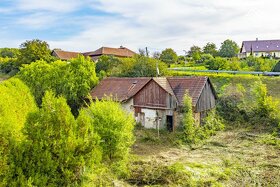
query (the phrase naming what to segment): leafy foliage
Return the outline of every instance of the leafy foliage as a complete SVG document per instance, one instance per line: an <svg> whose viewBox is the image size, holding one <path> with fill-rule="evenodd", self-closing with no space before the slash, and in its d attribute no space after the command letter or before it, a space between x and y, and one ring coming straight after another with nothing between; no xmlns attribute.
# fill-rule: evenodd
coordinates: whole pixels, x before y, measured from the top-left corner
<svg viewBox="0 0 280 187"><path fill-rule="evenodd" d="M116 69L117 66L121 63L120 59L116 58L117 57L102 55L98 60L96 64L96 72L99 73L102 71L106 72L109 75L113 74L115 69Z"/></svg>
<svg viewBox="0 0 280 187"><path fill-rule="evenodd" d="M73 111L77 113L78 109L83 103L84 98L88 95L89 91L97 84L98 79L95 72L95 64L88 58L82 56L72 59L68 62L56 61L52 63L48 63L42 60L33 63L29 65L25 65L18 74L18 77L26 83L30 88L35 97L38 104L41 104L41 100L43 96L47 90L51 90L57 95L61 95L66 98L68 103L71 107Z"/></svg>
<svg viewBox="0 0 280 187"><path fill-rule="evenodd" d="M26 116L27 116L29 112L34 112L37 108L34 99L30 91L27 86L22 83L19 79L12 78L7 80L0 84L0 186L5 185L7 180L7 176L10 171L10 167L8 163L11 149L19 143L24 138L21 131L23 127L26 120Z"/></svg>
<svg viewBox="0 0 280 187"><path fill-rule="evenodd" d="M20 53L18 57L19 61L19 64L29 64L38 60L43 60L47 62L50 62L54 60L54 57L51 56L51 51L47 42L39 40L40 39L35 39L24 42L20 46Z"/></svg>
<svg viewBox="0 0 280 187"><path fill-rule="evenodd" d="M184 141L189 142L187 143L192 143L195 137L195 128L194 124L195 122L193 115L192 104L192 100L190 96L189 97L188 92L185 93L183 100L183 107L184 115L182 123L183 122L184 137Z"/></svg>
<svg viewBox="0 0 280 187"><path fill-rule="evenodd" d="M188 52L188 56L192 57L194 61L195 60L196 61L200 59L202 52L200 47L196 46L192 46Z"/></svg>
<svg viewBox="0 0 280 187"><path fill-rule="evenodd" d="M237 84L236 86L232 84L226 84L221 88L221 92L219 96L219 100L218 102L217 109L221 117L230 122L241 123L248 117L246 111L244 107L245 103L245 89L241 84Z"/></svg>
<svg viewBox="0 0 280 187"><path fill-rule="evenodd" d="M159 72L161 77L167 73L167 65L159 60L139 55L132 58L129 58L121 59L122 62L119 67L119 73L115 74L118 76L133 77L156 77L157 75L157 67L158 65Z"/></svg>
<svg viewBox="0 0 280 187"><path fill-rule="evenodd" d="M123 172L125 166L121 165L126 163L130 149L130 147L134 141L133 130L135 122L132 116L128 114L122 109L120 104L112 101L98 101L92 103L87 110L86 114L91 118L91 123L94 128L98 134L101 138L100 146L102 147L103 155L102 157L105 162L108 162L116 166L115 169L120 170L119 172Z"/></svg>
<svg viewBox="0 0 280 187"><path fill-rule="evenodd" d="M160 55L160 58L159 59L164 62L169 66L171 65L169 64L176 63L178 59L178 57L176 53L173 49L169 48L168 48L164 50L163 50Z"/></svg>
<svg viewBox="0 0 280 187"><path fill-rule="evenodd" d="M90 168L95 162L99 163L101 154L98 147L99 141L98 135L94 133L93 128L90 124L88 119L83 112L76 122L73 116L70 109L67 104L65 99L61 97L57 98L50 92L47 91L42 103L42 108L28 116L24 131L26 139L18 149L13 153L15 166L13 174L10 183L12 185L23 185L30 184L37 186L67 186L80 183L82 175L86 168Z"/></svg>
<svg viewBox="0 0 280 187"><path fill-rule="evenodd" d="M209 54L213 56L214 57L218 55L218 53L217 48L215 43L212 43L208 42L203 48L203 53L205 54Z"/></svg>
<svg viewBox="0 0 280 187"><path fill-rule="evenodd" d="M0 57L7 58L5 57L10 58L16 58L19 54L19 49L15 48L0 48Z"/></svg>
<svg viewBox="0 0 280 187"><path fill-rule="evenodd" d="M264 126L272 126L277 127L280 122L280 113L278 107L280 102L273 100L273 98L267 94L267 89L266 85L259 81L255 82L252 86L252 91L253 97L256 103L256 105L252 112L253 112L252 122L256 124L260 124Z"/></svg>
<svg viewBox="0 0 280 187"><path fill-rule="evenodd" d="M4 57L0 57L0 72L7 74L13 71L14 70L18 71L17 60L16 58Z"/></svg>
<svg viewBox="0 0 280 187"><path fill-rule="evenodd" d="M224 123L223 125L222 121L218 115L216 115L216 110L208 111L207 116L202 122L202 124L195 124L195 121L193 116L192 105L192 101L187 92L184 96L184 103L183 110L184 114L182 122L183 122L183 135L182 140L187 143L192 144L200 143L199 142L208 138L216 133L216 131L222 130L224 127Z"/></svg>
<svg viewBox="0 0 280 187"><path fill-rule="evenodd" d="M233 57L237 55L239 51L239 47L238 47L237 43L231 40L228 39L223 42L222 43L219 51L219 55L222 57Z"/></svg>

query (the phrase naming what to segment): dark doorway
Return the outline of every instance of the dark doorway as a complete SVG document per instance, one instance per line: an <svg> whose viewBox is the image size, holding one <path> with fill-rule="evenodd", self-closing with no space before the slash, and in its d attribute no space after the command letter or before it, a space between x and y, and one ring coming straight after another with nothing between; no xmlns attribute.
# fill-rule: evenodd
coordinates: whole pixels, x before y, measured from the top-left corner
<svg viewBox="0 0 280 187"><path fill-rule="evenodd" d="M168 131L172 132L173 130L173 116L168 116L167 114L166 118L167 116L166 120L167 128Z"/></svg>

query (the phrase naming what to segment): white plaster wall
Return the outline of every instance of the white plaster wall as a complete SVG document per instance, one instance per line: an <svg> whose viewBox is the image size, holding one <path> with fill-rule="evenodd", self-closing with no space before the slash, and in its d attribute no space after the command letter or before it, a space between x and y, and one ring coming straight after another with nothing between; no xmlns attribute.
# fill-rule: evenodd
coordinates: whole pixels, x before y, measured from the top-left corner
<svg viewBox="0 0 280 187"><path fill-rule="evenodd" d="M131 99L124 103L122 103L122 108L127 111L127 112L132 113L134 114L133 99L132 97Z"/></svg>
<svg viewBox="0 0 280 187"><path fill-rule="evenodd" d="M141 112L145 114L145 122L144 127L147 128L157 128L156 119L157 115L156 114L156 110L148 109L142 109Z"/></svg>

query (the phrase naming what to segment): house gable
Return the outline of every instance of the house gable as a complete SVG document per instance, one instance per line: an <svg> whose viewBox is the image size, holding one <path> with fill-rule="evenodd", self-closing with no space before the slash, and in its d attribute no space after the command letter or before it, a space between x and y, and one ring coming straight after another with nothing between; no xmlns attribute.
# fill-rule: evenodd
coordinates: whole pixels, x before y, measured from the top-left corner
<svg viewBox="0 0 280 187"><path fill-rule="evenodd" d="M195 109L196 112L201 112L206 111L210 109L215 107L216 94L215 93L211 83L209 79L207 79L207 82L205 84L199 97L196 104Z"/></svg>
<svg viewBox="0 0 280 187"><path fill-rule="evenodd" d="M169 101L170 103L169 99L172 97L170 93L169 93L158 84L155 80L151 79L151 81L144 86L133 98L134 105L136 106L162 108L169 108L171 107Z"/></svg>

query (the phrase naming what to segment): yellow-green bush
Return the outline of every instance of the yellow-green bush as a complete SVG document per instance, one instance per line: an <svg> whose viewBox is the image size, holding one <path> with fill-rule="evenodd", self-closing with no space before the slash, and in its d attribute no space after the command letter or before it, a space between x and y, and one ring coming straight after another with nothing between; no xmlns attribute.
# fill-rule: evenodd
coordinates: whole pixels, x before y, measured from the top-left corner
<svg viewBox="0 0 280 187"><path fill-rule="evenodd" d="M24 137L22 133L22 129L26 120L27 115L31 112L37 111L37 107L35 101L28 87L22 82L18 79L12 78L1 83L0 84L0 186L6 184L6 177L10 170L9 160L9 156L11 149L24 139Z"/></svg>

